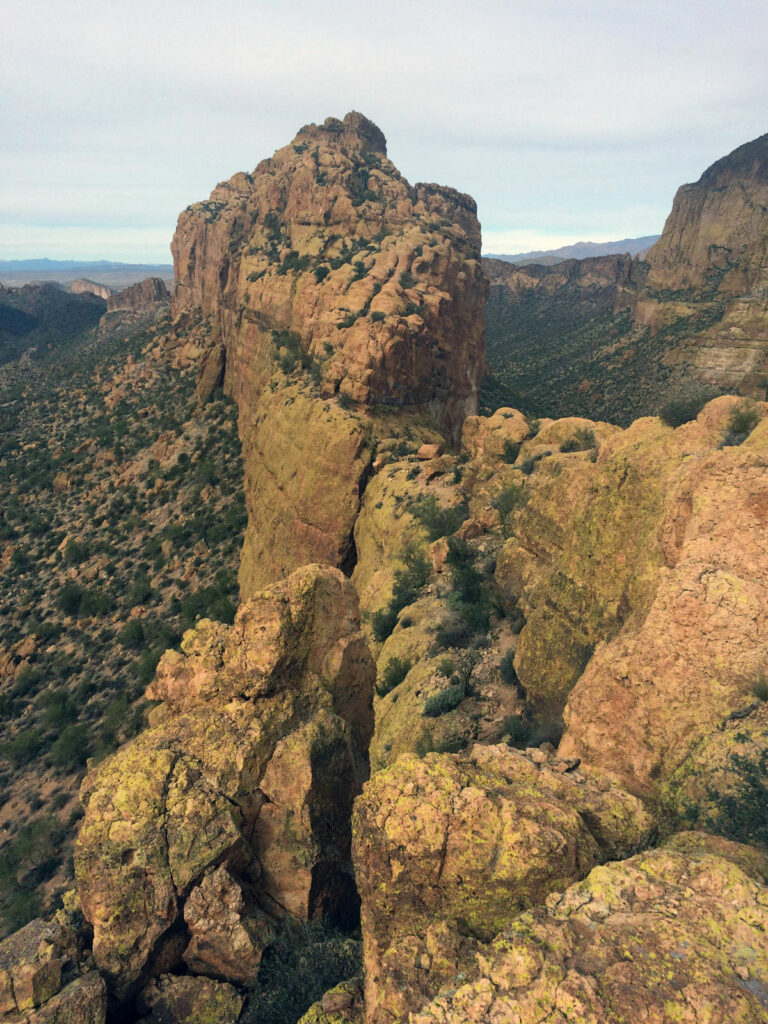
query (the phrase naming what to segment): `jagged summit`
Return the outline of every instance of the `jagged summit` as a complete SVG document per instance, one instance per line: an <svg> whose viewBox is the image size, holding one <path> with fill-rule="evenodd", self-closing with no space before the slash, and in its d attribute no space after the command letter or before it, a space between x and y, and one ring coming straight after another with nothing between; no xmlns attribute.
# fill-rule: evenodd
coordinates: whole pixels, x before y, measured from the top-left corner
<svg viewBox="0 0 768 1024"><path fill-rule="evenodd" d="M254 552L244 554L242 578L261 584L310 560L344 565L352 553L351 530L373 451L371 417L421 415L446 436L457 440L464 418L477 412L477 387L485 368L483 309L488 287L480 262L480 230L474 200L452 189L432 184L410 185L387 157L384 134L362 115L355 112L302 128L293 142L260 163L252 174L237 174L180 215L172 246L177 284L172 311L175 334L186 345L193 326L207 349L202 380L219 381L238 402L258 507L252 510Z"/></svg>
<svg viewBox="0 0 768 1024"><path fill-rule="evenodd" d="M737 178L741 180L768 181L768 132L755 139L739 146L729 154L719 159L704 171L697 183L710 188L723 186Z"/></svg>
<svg viewBox="0 0 768 1024"><path fill-rule="evenodd" d="M360 112L351 111L341 120L332 116L325 119L322 125L311 123L301 129L294 140L294 145L306 142L317 142L323 145L340 145L346 148L377 153L383 156L387 156L387 145L385 136L377 125Z"/></svg>

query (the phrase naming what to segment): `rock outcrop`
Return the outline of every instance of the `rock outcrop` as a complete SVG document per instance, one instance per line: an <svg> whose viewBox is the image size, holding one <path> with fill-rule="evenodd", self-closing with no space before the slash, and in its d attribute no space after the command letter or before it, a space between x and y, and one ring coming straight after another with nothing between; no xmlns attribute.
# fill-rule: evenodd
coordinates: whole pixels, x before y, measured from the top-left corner
<svg viewBox="0 0 768 1024"><path fill-rule="evenodd" d="M481 309L487 289L479 260L480 236L474 201L456 191L436 185L408 185L388 159L383 133L359 113L302 128L295 140L248 174L240 173L216 188L207 202L195 204L181 214L172 247L177 284L172 313L178 338L197 333L203 346L216 349L214 377L224 361L224 386L238 400L248 465L250 530L242 586L244 594L305 561L308 555L340 565L348 555L357 506L371 460L371 419L390 410L428 413L442 430L455 439L465 416L476 411L477 387L485 366ZM298 506L322 507L327 493L344 496L332 522L295 512ZM304 391L301 427L294 425L296 390ZM339 432L351 438L341 451L329 452ZM283 453L278 472L265 462L274 450ZM264 504L261 487L268 487L272 496Z"/></svg>
<svg viewBox="0 0 768 1024"><path fill-rule="evenodd" d="M113 293L113 289L106 285L91 280L86 278L79 278L70 282L67 289L74 294L90 293L100 298L108 301L108 309L109 307L109 300Z"/></svg>
<svg viewBox="0 0 768 1024"><path fill-rule="evenodd" d="M134 284L118 292L111 292L107 297L107 311L112 312L118 310L130 310L144 313L155 312L170 306L171 296L163 280L156 277L151 277Z"/></svg>
<svg viewBox="0 0 768 1024"><path fill-rule="evenodd" d="M577 414L612 420L626 427L634 418L658 412L668 400L699 393L734 393L765 399L768 369L768 135L762 135L714 163L697 182L680 187L661 237L642 260L619 256L568 262L552 267L518 267L495 260L483 261L492 282L486 314L493 397L551 415Z"/></svg>
<svg viewBox="0 0 768 1024"><path fill-rule="evenodd" d="M472 978L455 980L449 990L409 1018L415 1024L488 1024L499 1021L572 1021L608 1024L621 1020L632 1021L728 1024L733 1021L755 1024L765 1021L768 1002L768 957L765 941L768 913L765 865L747 848L702 835L682 837L682 842L593 870L588 878L547 901L547 906L521 915L477 956Z"/></svg>
<svg viewBox="0 0 768 1024"><path fill-rule="evenodd" d="M81 789L85 812L76 847L76 871L83 909L94 930L93 956L119 998L127 997L142 978L169 971L184 959L195 971L239 981L252 979L276 923L287 915L300 921L318 915L341 920L355 913L355 892L351 876L349 824L352 802L367 771L367 748L371 730L372 662L359 628L356 598L351 584L332 567L308 566L242 605L231 628L203 620L183 639L183 654L167 652L147 695L163 702L151 713L152 727L90 772Z"/></svg>
<svg viewBox="0 0 768 1024"><path fill-rule="evenodd" d="M504 747L475 746L469 753L458 756L430 754L423 760L406 756L370 780L355 807L353 852L362 908L367 1019L378 1024L401 1021L473 961L479 943L488 942L523 909L542 902L550 892L561 890L604 859L627 855L648 841L652 821L638 800L619 790L612 791L602 776L563 775L535 765L522 754Z"/></svg>

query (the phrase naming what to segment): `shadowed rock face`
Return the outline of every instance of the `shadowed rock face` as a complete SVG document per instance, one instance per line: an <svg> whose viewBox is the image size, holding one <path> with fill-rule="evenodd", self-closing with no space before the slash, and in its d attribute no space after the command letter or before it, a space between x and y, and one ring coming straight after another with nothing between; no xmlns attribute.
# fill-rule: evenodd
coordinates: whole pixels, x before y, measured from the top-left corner
<svg viewBox="0 0 768 1024"><path fill-rule="evenodd" d="M344 565L350 556L352 528L372 454L369 419L394 410L426 412L448 436L457 438L465 415L476 412L477 386L484 370L483 305L488 288L480 264L480 230L472 198L434 184L408 185L387 157L383 133L359 113L302 128L294 141L257 166L253 174L240 173L216 187L207 202L194 204L181 214L172 246L177 284L172 310L177 338L196 334L210 350L201 373L201 398L223 373L225 387L238 401L246 455L246 489L250 523L241 578L243 595L310 559ZM338 497L329 510L328 495Z"/></svg>
<svg viewBox="0 0 768 1024"><path fill-rule="evenodd" d="M86 812L77 841L76 871L83 909L94 930L94 957L120 999L143 977L172 969L183 959L198 972L240 981L252 980L277 920L288 914L301 921L320 914L333 920L355 912L350 859L350 818L352 802L366 774L374 668L360 631L356 597L351 583L330 566L308 566L242 606L231 628L204 619L184 637L182 654L170 650L163 658L147 695L163 702L152 714L152 726L88 774L81 793Z"/></svg>

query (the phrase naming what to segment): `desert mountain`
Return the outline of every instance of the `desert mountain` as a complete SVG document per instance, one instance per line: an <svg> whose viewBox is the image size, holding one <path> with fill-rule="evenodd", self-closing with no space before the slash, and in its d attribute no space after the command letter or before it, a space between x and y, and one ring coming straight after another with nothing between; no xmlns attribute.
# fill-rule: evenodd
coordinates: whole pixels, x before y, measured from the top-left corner
<svg viewBox="0 0 768 1024"><path fill-rule="evenodd" d="M487 258L520 264L554 265L569 259L580 259L617 254L642 255L660 238L659 234L635 238L627 238L615 241L603 242L580 242L549 250L538 250L514 254L487 254Z"/></svg>
<svg viewBox="0 0 768 1024"><path fill-rule="evenodd" d="M633 417L659 411L669 400L734 392L759 399L765 396L768 377L768 307L766 303L766 232L768 228L768 136L761 136L713 164L696 183L680 187L661 237L645 256L625 267L620 256L610 257L612 269L601 279L608 265L585 260L583 269L562 263L547 271L537 267L506 267L498 261L486 264L493 287L486 312L490 369L495 386L487 394L490 403L507 397L546 414L577 414L605 418L627 425ZM618 294L615 281L623 274L626 279Z"/></svg>

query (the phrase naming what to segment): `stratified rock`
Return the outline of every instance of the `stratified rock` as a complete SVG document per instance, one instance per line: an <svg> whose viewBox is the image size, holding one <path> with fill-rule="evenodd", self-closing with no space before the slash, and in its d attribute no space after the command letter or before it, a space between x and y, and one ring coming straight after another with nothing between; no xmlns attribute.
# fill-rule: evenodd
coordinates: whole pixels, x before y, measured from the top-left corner
<svg viewBox="0 0 768 1024"><path fill-rule="evenodd" d="M243 1006L244 999L231 984L202 977L164 975L153 981L143 990L140 999L141 1008L148 1013L144 1024L236 1024Z"/></svg>
<svg viewBox="0 0 768 1024"><path fill-rule="evenodd" d="M478 942L487 942L521 911L582 876L603 859L625 855L647 841L652 821L635 798L607 786L604 779L563 776L535 765L522 754L505 747L474 747L468 755L429 755L423 760L406 756L374 776L355 805L353 852L357 880L362 902L367 1019L377 1024L400 1020L439 990L440 986L472 962Z"/></svg>
<svg viewBox="0 0 768 1024"><path fill-rule="evenodd" d="M455 979L449 990L409 1018L413 1024L487 1024L542 1021L615 1024L619 1021L696 1024L763 1024L768 1006L768 948L764 940L768 922L768 890L753 862L703 835L685 844L685 853L671 846L592 870L587 879L548 899L546 906L521 915L479 955L470 980Z"/></svg>
<svg viewBox="0 0 768 1024"><path fill-rule="evenodd" d="M270 933L253 904L304 920L315 914L341 914L356 899L351 878L349 820L352 802L366 773L374 668L361 633L354 587L332 567L308 566L241 606L232 628L204 621L182 641L184 654L167 653L147 694L166 703L152 713L153 726L88 774L81 793L85 809L76 849L76 871L84 912L94 929L94 957L122 999L145 973L163 965L167 971L180 959L185 942L180 923L185 917L193 937L185 957L223 976L251 977ZM218 890L229 906L212 934L205 934L206 908ZM235 886L243 892L242 910Z"/></svg>
<svg viewBox="0 0 768 1024"><path fill-rule="evenodd" d="M163 280L156 277L150 277L115 293L110 292L109 296L104 296L107 300L107 311L112 312L118 310L131 310L137 312L155 312L166 307L170 304L171 296Z"/></svg>
<svg viewBox="0 0 768 1024"><path fill-rule="evenodd" d="M369 417L392 409L428 412L443 431L457 439L464 416L476 412L477 386L484 369L482 309L486 287L480 264L480 231L472 198L433 184L410 186L386 157L386 142L380 130L360 114L350 113L341 121L334 118L301 129L295 140L249 174L240 173L216 188L207 202L195 204L181 214L172 246L177 283L173 306L174 332L179 342L198 334L219 337L226 350L225 389L238 400L246 463L249 528L241 587L244 594L311 558L343 566L351 551L351 533L371 456ZM333 516L323 510L330 494L338 500Z"/></svg>

